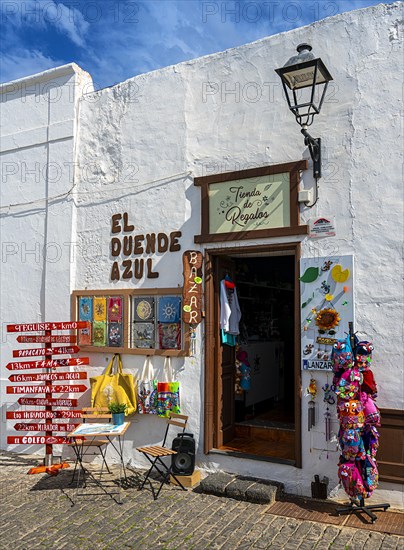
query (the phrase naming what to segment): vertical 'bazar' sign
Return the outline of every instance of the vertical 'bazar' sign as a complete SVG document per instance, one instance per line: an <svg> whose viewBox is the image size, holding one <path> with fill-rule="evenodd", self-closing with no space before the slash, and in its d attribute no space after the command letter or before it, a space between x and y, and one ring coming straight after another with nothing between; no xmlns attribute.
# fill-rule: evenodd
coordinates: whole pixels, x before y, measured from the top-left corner
<svg viewBox="0 0 404 550"><path fill-rule="evenodd" d="M200 251L186 251L183 255L183 274L184 278L183 293L183 307L182 318L184 323L195 325L200 323L202 319L202 296L203 292L202 283L202 273L203 257Z"/></svg>

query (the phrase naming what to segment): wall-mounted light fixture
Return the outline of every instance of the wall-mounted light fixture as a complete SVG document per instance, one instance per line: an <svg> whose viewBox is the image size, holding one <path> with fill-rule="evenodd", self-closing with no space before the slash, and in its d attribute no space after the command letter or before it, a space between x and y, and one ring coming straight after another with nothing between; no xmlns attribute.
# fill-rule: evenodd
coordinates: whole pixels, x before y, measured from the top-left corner
<svg viewBox="0 0 404 550"><path fill-rule="evenodd" d="M310 155L313 162L313 176L317 181L321 176L321 138L314 138L308 133L307 128L312 124L314 115L319 114L323 103L329 81L333 80L331 75L320 58L316 58L311 52L312 48L309 44L304 43L297 46L298 55L291 57L284 66L276 71L281 78L286 98L290 109L295 116L296 120L301 127L301 131L305 139L305 145L309 147ZM319 86L317 100L315 97L316 87Z"/></svg>

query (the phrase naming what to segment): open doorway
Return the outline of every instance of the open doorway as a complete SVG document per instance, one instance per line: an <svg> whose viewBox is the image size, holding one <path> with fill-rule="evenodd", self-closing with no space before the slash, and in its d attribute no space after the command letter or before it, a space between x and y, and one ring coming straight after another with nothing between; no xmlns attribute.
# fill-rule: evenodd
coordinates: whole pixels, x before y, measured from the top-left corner
<svg viewBox="0 0 404 550"><path fill-rule="evenodd" d="M249 362L251 382L243 384L250 389L245 390L237 385L235 418L236 424L294 429L294 371L293 367L294 347L294 257L289 255L271 257L235 258L235 276L241 313L238 356Z"/></svg>
<svg viewBox="0 0 404 550"><path fill-rule="evenodd" d="M219 430L213 438L211 450L228 454L297 465L299 461L300 445L300 373L296 364L299 321L296 307L297 299L297 268L296 249L257 253L236 251L227 255L212 256L214 267L212 271L216 330L215 348L213 359L215 371L221 375L216 378L216 395L212 398L217 404L217 420ZM220 284L225 276L235 284L241 315L236 347L224 343L218 326L220 321Z"/></svg>

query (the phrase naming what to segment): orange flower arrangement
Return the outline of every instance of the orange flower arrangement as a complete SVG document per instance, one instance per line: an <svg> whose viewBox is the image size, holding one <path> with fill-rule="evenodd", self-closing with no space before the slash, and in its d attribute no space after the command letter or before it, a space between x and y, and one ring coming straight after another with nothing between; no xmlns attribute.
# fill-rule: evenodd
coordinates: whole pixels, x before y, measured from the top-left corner
<svg viewBox="0 0 404 550"><path fill-rule="evenodd" d="M331 329L337 326L340 321L340 317L338 313L335 309L327 308L320 310L317 315L315 319L316 324L320 329L327 330Z"/></svg>

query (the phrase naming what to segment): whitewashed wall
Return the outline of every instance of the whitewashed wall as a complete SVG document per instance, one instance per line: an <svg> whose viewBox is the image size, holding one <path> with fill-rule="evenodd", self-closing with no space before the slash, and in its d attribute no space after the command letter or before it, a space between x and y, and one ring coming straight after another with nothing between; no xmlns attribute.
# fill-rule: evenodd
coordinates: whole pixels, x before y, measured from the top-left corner
<svg viewBox="0 0 404 550"><path fill-rule="evenodd" d="M8 422L6 431L6 408L12 410L17 397L6 395L6 384L10 372L4 367L12 358L12 349L16 347L15 335L6 333L6 323L68 320L70 316L70 290L74 285L72 279L75 272L72 256L75 250L75 215L72 199L68 192L73 189L75 181L75 136L77 132L79 97L94 90L90 76L73 63L29 77L0 86L0 117L1 151L0 158L1 190L0 233L2 252L0 273L1 301L1 336L2 340L0 376L1 421L0 448L6 448L6 435L18 435L12 428L12 422ZM13 450L31 453L39 448L18 446Z"/></svg>
<svg viewBox="0 0 404 550"><path fill-rule="evenodd" d="M315 54L321 56L334 78L321 113L312 127L312 135L323 139L323 177L319 183L319 201L312 210L302 207L302 222L315 215L337 217L337 237L318 240L302 239L303 257L351 254L355 257L356 330L375 342L374 371L380 387L378 405L387 408L403 408L401 340L400 323L403 300L398 271L402 230L402 197L400 111L402 107L402 42L399 37L400 3L350 12L244 46L133 78L116 86L87 96L81 103L78 158L79 174L75 191L77 240L80 250L71 284L77 289L169 287L182 284L181 251L196 247L192 237L200 232L200 189L193 187L192 177L308 158L299 128L282 97L280 82L273 69L282 66L302 41L311 43ZM283 481L290 492L309 494L314 473L330 477L330 487L337 487L337 452L330 448L329 458L314 445L311 452L307 431L306 402L303 397L303 469L286 466L202 453L204 376L203 335L198 331L198 357L172 360L181 383L183 411L191 416L190 427L198 443L198 465L210 471L219 469ZM159 279L110 284L111 259L109 250L111 215L125 210L139 233L182 230L180 252L155 256L155 267L160 273ZM125 455L134 464L141 464L135 446L160 439L162 427L160 419L135 416L126 444ZM396 506L403 506L400 486L383 484L372 500L388 500ZM138 375L145 360L137 356L124 356L124 367ZM93 353L94 374L104 368L109 357ZM314 187L310 169L303 177L302 188ZM37 286L30 287L39 304L41 272L39 268ZM245 244L288 242L287 238L251 241ZM152 359L158 375L162 374L163 358ZM321 423L314 438L324 438ZM309 375L303 372L303 388L307 387ZM57 303L65 307L67 295ZM319 386L326 382L318 374Z"/></svg>

